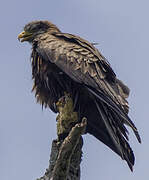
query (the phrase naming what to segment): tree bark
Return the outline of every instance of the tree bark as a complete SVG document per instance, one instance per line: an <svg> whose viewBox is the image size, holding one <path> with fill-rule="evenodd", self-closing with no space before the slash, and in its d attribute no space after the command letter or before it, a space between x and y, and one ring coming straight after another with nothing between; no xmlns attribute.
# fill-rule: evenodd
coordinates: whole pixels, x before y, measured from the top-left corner
<svg viewBox="0 0 149 180"><path fill-rule="evenodd" d="M84 134L87 122L86 118L83 118L81 123L78 123L78 117L77 113L73 111L73 102L69 94L64 94L66 95L61 98L60 98L57 104L56 103L59 113L57 117L57 132L58 138L57 140L53 140L52 145L50 158L49 165L48 169L46 169L45 175L39 179L36 180L80 180L80 166L82 154L83 139L81 135Z"/></svg>

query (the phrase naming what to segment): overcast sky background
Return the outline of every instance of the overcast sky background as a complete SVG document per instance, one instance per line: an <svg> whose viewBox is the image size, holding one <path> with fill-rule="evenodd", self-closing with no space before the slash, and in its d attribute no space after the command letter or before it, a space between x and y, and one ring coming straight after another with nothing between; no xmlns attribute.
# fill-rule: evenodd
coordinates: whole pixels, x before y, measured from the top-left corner
<svg viewBox="0 0 149 180"><path fill-rule="evenodd" d="M42 111L41 106L35 102L34 93L31 93L32 84L30 59L31 47L28 43L19 43L16 36L22 31L25 24L33 20L49 20L56 24L62 31L76 34L92 42L100 43L97 47L109 61L119 78L125 82L131 88L131 93L129 98L130 108L130 116L138 128L142 138L142 145L138 144L131 130L130 133L130 143L136 156L136 163L134 167L134 173L131 173L126 163L108 148L93 137L89 135L84 135L83 160L81 166L82 173L81 178L83 180L139 180L148 180L149 176L149 169L148 165L149 159L149 123L148 119L149 109L149 30L149 0L66 0L41 1L33 0L16 0L10 1L6 0L0 2L0 92L0 180L34 180L43 175L48 164L52 139L56 138L56 128L55 115L48 109Z"/></svg>

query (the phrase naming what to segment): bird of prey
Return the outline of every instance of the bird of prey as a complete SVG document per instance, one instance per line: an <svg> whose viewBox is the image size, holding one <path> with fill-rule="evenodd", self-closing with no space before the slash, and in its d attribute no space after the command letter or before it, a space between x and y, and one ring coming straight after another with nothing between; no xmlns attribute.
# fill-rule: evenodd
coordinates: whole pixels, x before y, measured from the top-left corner
<svg viewBox="0 0 149 180"><path fill-rule="evenodd" d="M46 107L49 107L52 111L57 112L56 103L66 92L70 94L74 103L74 110L79 114L79 122L83 117L87 117L87 124L86 133L90 133L103 143L109 147L123 159L127 161L129 167L132 171L135 159L133 152L128 142L128 132L126 125L132 128L139 142L142 143L136 127L129 117L128 114L129 106L126 99L129 95L129 88L120 80L116 76L110 65L103 55L89 42L78 36L61 32L57 26L47 21L34 21L25 25L23 32L19 34L18 39L22 42L27 41L32 44L32 52L31 56L32 60L32 75L34 83L33 88L37 101Z"/></svg>

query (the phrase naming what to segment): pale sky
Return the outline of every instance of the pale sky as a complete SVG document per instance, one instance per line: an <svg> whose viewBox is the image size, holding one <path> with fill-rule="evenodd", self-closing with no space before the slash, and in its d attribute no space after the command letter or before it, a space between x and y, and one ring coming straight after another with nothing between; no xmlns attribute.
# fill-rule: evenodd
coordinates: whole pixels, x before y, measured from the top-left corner
<svg viewBox="0 0 149 180"><path fill-rule="evenodd" d="M30 60L31 46L27 43L19 43L16 36L22 31L25 24L33 20L49 20L58 26L62 31L78 35L88 40L99 44L97 47L108 60L118 77L126 83L131 90L129 99L130 107L130 111L129 115L137 127L142 138L142 144L140 145L135 138L131 130L130 133L130 144L134 151L136 158L136 163L132 174L125 161L123 161L107 147L90 135L84 135L83 159L81 165L81 180L149 180L149 174L148 166L149 158L149 123L148 119L149 105L149 73L148 69L149 65L149 19L149 1L145 0L86 0L55 0L51 1L19 0L10 1L6 0L0 2L0 41L1 53L0 68L0 110L0 167L0 180L35 180L43 175L48 164L52 139L56 138L56 115L48 109L42 111L41 105L37 104L33 93L31 93L32 84L31 75L31 65Z"/></svg>

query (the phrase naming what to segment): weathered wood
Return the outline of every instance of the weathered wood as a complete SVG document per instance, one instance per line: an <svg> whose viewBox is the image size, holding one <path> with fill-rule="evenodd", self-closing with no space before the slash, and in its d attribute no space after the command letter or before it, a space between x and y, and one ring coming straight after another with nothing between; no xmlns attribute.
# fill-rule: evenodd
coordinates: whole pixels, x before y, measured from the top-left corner
<svg viewBox="0 0 149 180"><path fill-rule="evenodd" d="M73 112L73 103L71 98L68 94L64 94L66 95L60 99L57 104L57 107L59 111L59 115L57 117L57 132L58 138L57 140L53 140L52 145L50 159L49 163L49 167L46 171L45 175L39 179L37 180L80 180L80 165L81 161L82 153L83 140L81 135L84 134L86 126L87 123L86 118L83 118L81 123L77 123L78 121L78 117L76 112ZM62 139L64 133L69 135L66 138Z"/></svg>

